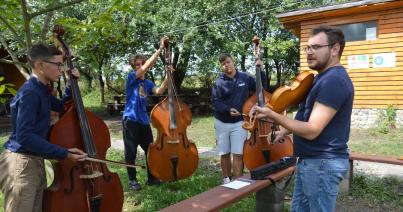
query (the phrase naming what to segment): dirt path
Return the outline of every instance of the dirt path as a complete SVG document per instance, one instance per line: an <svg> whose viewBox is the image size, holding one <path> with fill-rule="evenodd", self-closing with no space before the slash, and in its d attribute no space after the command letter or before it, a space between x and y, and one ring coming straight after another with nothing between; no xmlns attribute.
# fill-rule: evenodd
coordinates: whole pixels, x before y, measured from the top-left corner
<svg viewBox="0 0 403 212"><path fill-rule="evenodd" d="M355 161L354 166L356 171L379 177L394 176L400 178L398 179L403 179L403 167L398 165L393 165L377 163L359 161ZM121 122L121 116L113 116L105 115L101 118L103 118L105 122L108 126L111 132L113 132L115 134L121 134L122 127ZM199 150L200 157L209 158L214 158L218 159L217 155L214 148L206 147L198 147L198 152ZM113 149L123 150L124 148L123 144L123 140L117 139L112 138L112 145L111 143ZM140 154L143 154L142 151L139 151Z"/></svg>

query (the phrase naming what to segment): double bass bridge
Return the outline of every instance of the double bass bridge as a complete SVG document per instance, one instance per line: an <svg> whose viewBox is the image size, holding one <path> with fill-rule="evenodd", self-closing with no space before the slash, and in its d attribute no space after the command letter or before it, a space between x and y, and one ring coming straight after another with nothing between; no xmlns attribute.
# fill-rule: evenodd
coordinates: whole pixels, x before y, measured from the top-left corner
<svg viewBox="0 0 403 212"><path fill-rule="evenodd" d="M169 144L179 144L180 142L180 140L178 139L176 140L170 140L166 142Z"/></svg>
<svg viewBox="0 0 403 212"><path fill-rule="evenodd" d="M97 178L103 176L103 173L99 171L94 171L90 174L80 175L80 179L92 179Z"/></svg>

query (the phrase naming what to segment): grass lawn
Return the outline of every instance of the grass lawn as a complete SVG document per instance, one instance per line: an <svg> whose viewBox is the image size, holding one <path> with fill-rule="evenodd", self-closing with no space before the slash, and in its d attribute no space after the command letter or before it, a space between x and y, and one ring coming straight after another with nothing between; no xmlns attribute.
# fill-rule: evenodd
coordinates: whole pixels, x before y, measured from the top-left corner
<svg viewBox="0 0 403 212"><path fill-rule="evenodd" d="M382 134L373 129L365 130L357 130L355 129L351 131L350 139L349 144L350 149L354 152L384 156L388 156L403 157L403 128L399 129L395 129L391 130L388 134Z"/></svg>
<svg viewBox="0 0 403 212"><path fill-rule="evenodd" d="M141 191L135 192L128 189L127 177L125 168L114 166L110 166L111 171L117 172L121 179L125 194L124 211L155 211L207 190L219 184L221 180L219 162L216 157L213 158L201 158L199 166L196 172L188 179L152 187L144 186ZM355 174L354 180L352 186L352 192L350 195L344 194L340 195L338 202L342 205L350 205L349 207L360 205L366 208L373 208L374 211L403 211L403 199L398 194L396 188L403 183L402 179L388 178L380 178L372 177L360 174ZM403 143L402 145L403 130L393 130L388 134L378 134L371 130L352 130L351 137L349 144L352 151L371 154L397 156L403 155ZM215 147L214 136L213 117L194 117L192 124L188 129L188 137L196 142L199 147ZM249 197L222 211L254 211L255 207L254 194ZM108 154L108 159L121 161L124 157L122 152L117 150L111 150ZM140 184L144 185L146 178L146 171L139 170L139 177ZM0 134L0 144L4 143L8 137L8 134ZM138 159L138 163L145 163L144 156L140 155ZM288 197L292 195L292 185L287 192ZM2 195L0 193L0 205L2 208L3 200ZM286 202L286 209L288 210L290 202ZM119 132L115 136L120 136Z"/></svg>

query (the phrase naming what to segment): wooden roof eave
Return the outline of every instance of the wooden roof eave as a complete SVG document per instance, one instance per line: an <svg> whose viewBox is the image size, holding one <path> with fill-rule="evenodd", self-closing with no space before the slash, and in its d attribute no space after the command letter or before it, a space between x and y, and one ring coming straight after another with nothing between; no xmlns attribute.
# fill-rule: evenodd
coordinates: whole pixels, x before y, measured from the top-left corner
<svg viewBox="0 0 403 212"><path fill-rule="evenodd" d="M364 12L366 13L385 10L394 9L398 8L403 7L403 1L394 1L392 2L386 2L368 5L363 5L355 7L348 8L344 8L318 12L321 10L319 7L317 11L313 10L309 13L305 13L297 15L285 16L279 15L278 17L280 21L286 29L292 30L293 34L299 37L301 28L301 22L320 19L327 19L335 17L346 16L354 14L359 14Z"/></svg>

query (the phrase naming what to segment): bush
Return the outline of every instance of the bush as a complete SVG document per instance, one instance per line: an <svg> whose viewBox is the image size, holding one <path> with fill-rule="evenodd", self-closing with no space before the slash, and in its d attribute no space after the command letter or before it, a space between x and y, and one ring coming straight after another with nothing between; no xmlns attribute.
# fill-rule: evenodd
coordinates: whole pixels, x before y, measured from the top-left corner
<svg viewBox="0 0 403 212"><path fill-rule="evenodd" d="M392 129L396 128L396 122L395 124L396 114L396 110L394 106L393 105L389 105L386 110L381 110L378 115L378 122L377 131L381 133L385 134L389 133L390 129Z"/></svg>

